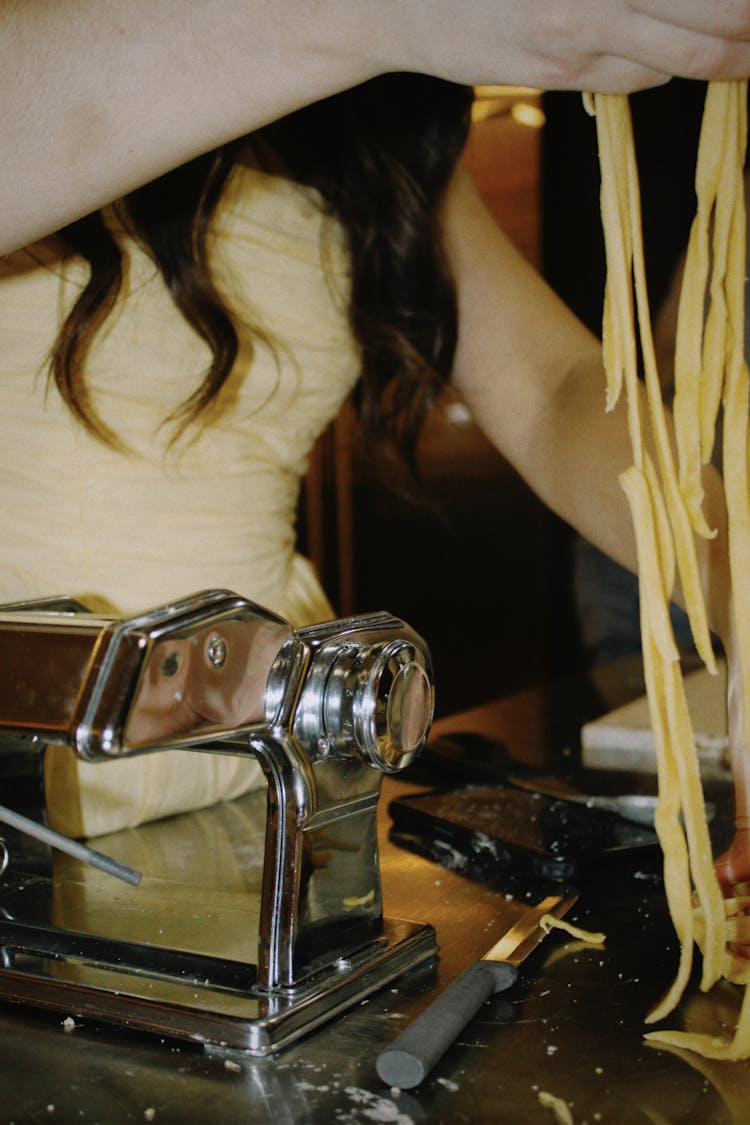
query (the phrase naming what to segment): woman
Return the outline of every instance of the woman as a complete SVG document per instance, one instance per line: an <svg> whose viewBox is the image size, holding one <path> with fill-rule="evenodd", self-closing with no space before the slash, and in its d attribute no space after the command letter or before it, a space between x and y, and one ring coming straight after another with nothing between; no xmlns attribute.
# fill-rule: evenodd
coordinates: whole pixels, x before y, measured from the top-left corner
<svg viewBox="0 0 750 1125"><path fill-rule="evenodd" d="M415 75L391 75L310 107L182 168L5 261L0 279L0 331L3 337L2 502L13 530L0 556L0 601L67 592L96 607L127 613L209 586L231 587L301 625L333 614L308 565L294 553L294 519L299 485L311 446L352 389L366 437L394 486L414 489L411 455L419 426L439 387L450 379L493 442L548 504L593 542L635 567L630 518L616 476L632 459L623 417L604 415L600 347L496 229L458 163L471 103L470 89ZM248 766L233 759L179 754L111 764L105 770L78 765L66 751L47 755L51 819L67 831L88 835L235 794L252 782ZM725 565L716 544L709 563ZM44 374L50 347L52 380Z"/></svg>
<svg viewBox="0 0 750 1125"><path fill-rule="evenodd" d="M6 344L0 362L4 392L0 448L0 496L13 533L0 555L0 601L16 601L63 589L96 610L129 614L207 587L228 587L273 609L297 625L335 616L308 563L294 553L295 519L300 481L315 441L353 388L365 431L395 485L411 487L410 459L420 422L438 387L450 377L457 315L438 228L438 211L467 130L472 90L406 74L378 79L286 118L258 133L199 159L9 258L0 267L0 332ZM92 768L77 764L65 750L46 755L51 820L67 832L90 835L236 794L258 774L239 759L180 753Z"/></svg>
<svg viewBox="0 0 750 1125"><path fill-rule="evenodd" d="M396 349L402 359L413 353L412 369L419 378L412 380L412 389L430 388L450 371L453 383L497 446L523 473L537 493L567 520L577 526L578 531L628 565L635 566L630 524L616 475L631 460L624 424L619 416L606 419L603 415L599 347L516 254L485 213L467 177L459 169L451 176L446 168L444 180L436 182L435 191L423 207L420 223L430 211L433 215L442 195L440 208L440 237L434 225L427 224L436 245L442 244L457 290L459 332L457 348L453 351L451 321L442 280L428 302L434 323L424 334L420 306L407 306L404 321L410 324ZM266 479L279 488L262 490L264 499L270 499L274 512L288 512L304 462L288 452L300 449L314 437L320 417L309 430L296 425L295 432L284 431L290 412L283 407L283 393L295 395L295 377L288 385L280 374L278 384L271 372L252 381L252 396L243 404L237 397L237 379L245 385L245 378L228 375L221 390L206 403L200 389L197 397L190 397L198 386L189 380L188 397L184 372L190 345L186 343L187 352L179 349L171 356L173 379L163 379L161 367L151 385L159 387L155 398L139 396L134 404L129 389L116 377L116 352L122 353L117 340L118 317L128 317L125 308L135 309L152 300L148 287L164 285L155 277L152 263L139 257L130 243L127 257L133 272L124 285L125 303L116 302L111 315L105 316L112 290L93 316L102 319L94 343L103 350L101 378L94 367L94 352L76 354L73 347L73 367L83 358L86 380L79 382L78 398L66 388L65 364L57 371L62 395L47 395L44 411L40 411L39 399L28 409L22 404L10 428L18 441L23 430L19 422L32 420L27 432L36 437L47 452L46 436L52 442L52 462L47 464L44 479L49 479L48 470L63 476L64 466L74 466L76 479L85 479L90 484L77 500L80 516L89 516L101 498L96 481L119 476L113 461L103 475L95 459L88 460L90 447L85 442L96 444L97 454L107 449L107 457L135 455L139 458L137 469L134 461L129 462L130 475L117 494L110 489L105 507L118 513L134 503L134 491L146 499L150 495L155 472L162 480L170 471L192 504L197 493L204 492L199 517L205 548L204 562L210 564L211 575L218 577L214 560L241 557L245 544L228 542L226 520L215 520L219 499L231 493L235 467L243 463L242 443L254 418L258 421L265 402L275 403L272 427L263 423L256 430L252 457L270 469ZM635 72L640 74L640 82L659 81L679 55L681 72L713 77L717 73L742 73L750 67L743 35L747 33L748 11L740 3L720 18L691 2L670 7L655 1L644 0L642 11L635 13L632 4L613 3L619 17L627 9L623 19L609 21L606 28L593 8L586 23L585 45L578 49L578 71L573 63L572 70L583 86L602 88L605 74L611 75L609 89L637 85ZM125 102L124 118L118 106L112 117L111 97L100 113L117 126L108 132L105 160L98 162L107 169L104 177L87 179L91 166L89 141L82 146L87 155L81 164L76 163L70 185L62 189L60 203L47 209L47 215L77 213L83 199L106 198L109 186L123 180L130 146L135 150L135 166L129 183L144 179L144 170L168 167L178 153L186 155L200 151L210 137L216 137L216 121L197 111L200 99L218 76L210 68L207 80L203 69L196 77L197 96L181 99L185 83L177 83L177 99L170 90L160 86L160 110L164 110L164 121L159 114L144 117L143 141L133 146L127 131L133 105L136 118L144 109L142 90L132 102ZM34 139L39 117L52 144L52 152L59 154L70 140L70 86L60 83L62 113L67 124L59 130L49 129L49 119L39 114L21 136L16 115L5 115L12 152L18 152L18 161L9 165L5 186L12 206L2 208L2 229L12 240L26 223L38 224L39 154ZM332 284L330 301L324 314L332 319L316 319L316 335L321 324L332 324L332 351L340 359L352 342L342 313L336 322L336 307L341 314L341 288L338 286L347 274L346 226L328 226L315 202L308 209L302 204L299 245L306 243L302 229L315 232L314 241L322 234L333 265L321 272L308 257L309 274ZM38 245L28 254L26 264L10 261L8 283L20 296L20 302L11 308L2 336L10 340L16 330L18 308L32 307L38 295L25 306L28 295L23 284L34 285L41 276L51 287L43 295L45 307L52 307L49 303L64 299L66 286L84 286L85 270L73 276L57 276L61 251ZM420 68L454 74L469 69L469 62L462 57L463 36L450 36L460 13L447 3L441 7L442 15L450 18L433 36L406 36L404 54L415 58L422 53ZM25 442L21 446L21 474L8 461L12 471L7 477L17 489L15 507L8 498L13 530L20 532L20 553L26 548L25 561L7 566L7 576L14 568L17 577L34 556L35 543L23 539L36 498L48 496L45 485L36 475L40 464L28 452L34 448ZM482 29L492 30L491 43L513 44L518 28L516 7L493 3L476 9L466 35L473 43L471 50L479 50ZM189 506L174 502L165 517L163 507L154 511L151 530L170 532L164 538L173 544L169 560L171 571L163 567L158 551L153 573L171 573L170 596L190 552L195 550L195 520L181 529L188 532L189 550L175 548L175 531L179 530L179 513ZM418 396L416 414L412 411L412 395L407 391L395 404L395 413L385 412L385 426L380 429L386 454L394 452L394 438L401 432L408 438L413 435L418 413L429 397ZM160 23L169 28L171 53L168 64L162 67L163 73L175 74L175 59L187 61L186 42L195 50L196 28L191 19L187 28L164 25L164 17L169 16L169 4L151 9L147 19L148 34ZM316 190L325 186L309 178L307 169L290 162L291 151L283 148L283 125L265 140L270 143L270 151L281 163L273 166L285 174L270 187L270 197L277 200L279 183L289 186L289 178L316 183ZM576 57L570 38L544 39L536 27L530 37L525 26L525 42L544 43L534 73L545 74L540 58L554 68L549 52L569 62ZM263 336L263 302L260 302L261 318L254 316L255 308L239 308L240 317L259 322L262 332L254 338L255 354L268 353L272 367L283 358L283 349L273 347L275 334L283 343L285 331L268 333L268 344ZM59 54L46 26L43 45L50 65L42 70L40 99L46 108ZM80 577L89 539L75 534L62 518L56 543L75 543L74 573ZM356 378L355 362L345 361L338 367L338 396L328 397L323 414L331 414ZM146 62L155 57L132 17L137 5L129 13L121 30L121 42L138 46ZM180 475L209 429L220 436L207 460L192 459L198 467L187 478ZM87 55L95 80L102 62L100 50L101 29L80 29L91 50ZM161 444L150 446L156 422L187 421L189 424L170 445L160 430ZM546 18L561 22L569 30L577 26L576 13L559 4L540 4ZM704 569L721 574L722 580L715 588L726 590L725 561L719 547L708 548ZM13 27L17 42L29 42L25 8L11 12L11 18L21 21ZM368 314L358 326L358 304L354 304L354 332L363 331L364 357L369 354L368 329L373 322ZM363 378L362 411L366 419L375 403L378 418L383 396L372 397ZM372 61L362 63L363 55L368 56L368 48L355 55L356 65L380 69L387 57L396 57L394 49L379 56L379 66ZM28 370L37 370L50 340L42 333L35 353L25 358L38 360ZM71 411L61 413L64 398L94 431L88 433L75 424ZM722 597L713 605L715 627L725 636ZM710 498L710 522L721 523L721 502L717 496ZM142 573L144 551L138 551L134 565L127 568L128 580ZM355 216L338 212L335 192L327 199L341 223L354 223ZM244 592L273 605L273 598L265 595L263 582ZM437 259L426 258L425 276L440 278ZM406 25L401 22L400 31L420 21L415 15L418 5L408 7ZM44 513L48 540L51 529L56 532L54 507ZM9 105L16 106L22 84L10 82ZM621 58L638 60L639 52L633 49L640 42L644 52L640 61L628 63L623 70L616 67ZM390 312L377 311L374 320L375 327L389 324ZM274 213L274 230L288 232L287 219ZM713 44L703 62L696 62L698 44ZM270 549L265 552L266 576L275 568L272 560L278 556ZM251 115L272 116L261 98ZM222 135L231 136L236 131L237 117L228 120ZM228 182L226 215L231 217L233 182ZM121 604L124 598L108 595L103 577L100 595ZM46 19L54 7L49 5L35 12L35 18ZM117 522L110 519L104 541L114 536ZM113 90L120 90L117 69L109 75ZM74 6L69 14L74 23L86 5ZM18 191L19 183L30 183L29 200ZM299 421L310 423L311 413L307 408L299 413ZM218 465L224 475L212 490L207 482L216 479ZM64 577L62 555L56 559L56 574ZM267 169L270 166L263 151L253 154ZM510 23L501 29L498 13L505 11ZM226 101L217 96L216 113L224 113ZM617 54L608 44L625 44L624 55ZM341 84L341 73L325 79L337 87ZM294 194L292 208L311 197ZM132 546L130 535L136 523L128 524L125 546ZM224 26L216 29L226 46L227 32ZM661 34L648 35L648 51L642 37L647 29ZM170 122L177 141L163 135L164 127L170 131ZM54 165L48 154L42 154L44 168ZM593 60L609 60L602 72ZM489 72L473 71L477 78L490 78ZM227 279L233 276L233 262L227 262ZM301 339L316 342L302 327ZM154 145L165 142L164 150L155 155ZM292 347L291 376L297 370ZM294 101L301 96L296 87L289 97ZM276 438L273 426L281 426L281 438ZM134 74L143 74L140 57ZM312 81L305 67L302 82ZM111 60L112 52L103 52L103 61ZM96 560L101 558L101 543L97 543ZM601 32L598 57L596 48L598 30ZM139 520L146 505L137 505ZM265 62L278 56L271 49ZM195 127L190 120L191 111L197 115ZM364 11L353 5L354 17ZM53 188L60 185L60 177L53 179ZM137 323L147 323L134 315L137 336ZM289 534L284 545L289 556ZM369 233L367 224L358 237ZM8 69L12 80L18 70ZM111 570L101 566L102 577ZM242 99L234 92L235 106ZM222 240L227 247L235 238ZM78 80L71 87L80 92ZM112 355L105 354L111 341ZM573 6L581 18L581 6ZM282 322L287 309L280 308ZM52 11L53 23L60 13ZM95 432L107 441L102 445ZM218 60L222 51L210 55ZM480 65L473 54L472 65ZM170 106L178 117L170 117ZM87 396L93 409L87 410ZM107 380L115 372L108 389ZM313 226L308 226L308 219L313 218ZM160 118L155 127L152 118ZM246 42L246 19L243 42ZM190 332L188 324L181 329Z"/></svg>

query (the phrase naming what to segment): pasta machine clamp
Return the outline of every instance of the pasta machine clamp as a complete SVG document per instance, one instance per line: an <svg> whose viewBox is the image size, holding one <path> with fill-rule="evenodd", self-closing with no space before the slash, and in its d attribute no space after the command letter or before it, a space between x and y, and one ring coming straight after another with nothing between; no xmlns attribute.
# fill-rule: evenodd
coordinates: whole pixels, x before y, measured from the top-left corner
<svg viewBox="0 0 750 1125"><path fill-rule="evenodd" d="M144 869L140 885L122 887L103 873L59 853L31 846L23 836L5 834L9 862L0 882L0 997L264 1055L276 1050L435 954L432 927L383 918L376 827L377 805L383 773L399 771L415 759L428 733L434 702L430 656L425 643L408 625L386 613L357 616L300 629L235 593L212 589L128 619L94 615L72 601L56 599L0 607L0 761L35 763L25 771L41 778L44 746L61 744L85 760L102 763L175 748L256 758L265 778L265 788L221 805L98 838L117 859ZM206 833L216 847L206 852Z"/></svg>

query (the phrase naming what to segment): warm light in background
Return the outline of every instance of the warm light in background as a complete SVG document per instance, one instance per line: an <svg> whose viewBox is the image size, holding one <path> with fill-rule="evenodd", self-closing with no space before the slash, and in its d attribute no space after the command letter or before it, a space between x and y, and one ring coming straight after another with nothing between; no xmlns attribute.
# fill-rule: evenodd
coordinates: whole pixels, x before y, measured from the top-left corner
<svg viewBox="0 0 750 1125"><path fill-rule="evenodd" d="M513 103L511 110L511 115L516 122L523 125L534 128L541 128L545 122L545 116L543 111L538 105L523 101Z"/></svg>
<svg viewBox="0 0 750 1125"><path fill-rule="evenodd" d="M519 125L535 128L542 128L545 119L540 103L540 91L533 88L514 86L484 86L475 87L475 99L472 109L472 122L477 123L492 117L510 115Z"/></svg>

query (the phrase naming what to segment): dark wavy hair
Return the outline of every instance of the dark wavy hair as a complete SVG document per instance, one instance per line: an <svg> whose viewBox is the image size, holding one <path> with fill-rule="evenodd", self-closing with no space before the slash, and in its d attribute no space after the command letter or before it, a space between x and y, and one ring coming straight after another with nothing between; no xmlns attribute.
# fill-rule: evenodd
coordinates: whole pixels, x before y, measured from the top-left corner
<svg viewBox="0 0 750 1125"><path fill-rule="evenodd" d="M440 203L467 135L472 89L420 75L394 74L380 77L298 111L247 137L200 157L131 193L115 206L122 221L155 261L180 312L210 348L212 359L202 383L171 419L181 429L196 419L229 377L239 344L231 310L214 284L207 246L211 218L231 170L248 147L259 166L319 190L326 210L340 221L347 235L351 259L350 325L361 350L361 375L353 396L366 444L381 463L390 481L407 493L415 479L415 448L420 426L438 390L449 377L455 349L457 328L455 293L441 245L439 218ZM52 351L51 374L69 409L92 434L115 447L123 444L96 414L86 393L85 362L94 335L116 302L124 276L120 250L98 211L59 231L66 246L89 262L90 277L62 326Z"/></svg>

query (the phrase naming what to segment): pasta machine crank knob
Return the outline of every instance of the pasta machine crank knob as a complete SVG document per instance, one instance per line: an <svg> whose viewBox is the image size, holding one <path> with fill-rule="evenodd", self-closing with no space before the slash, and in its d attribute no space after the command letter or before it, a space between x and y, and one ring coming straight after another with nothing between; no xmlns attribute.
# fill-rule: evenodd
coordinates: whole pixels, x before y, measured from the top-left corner
<svg viewBox="0 0 750 1125"><path fill-rule="evenodd" d="M428 659L423 649L409 639L400 638L363 648L356 645L345 645L331 664L323 696L322 717L326 740L333 751L354 751L380 770L389 774L403 769L414 760L428 734L434 707L434 697Z"/></svg>

